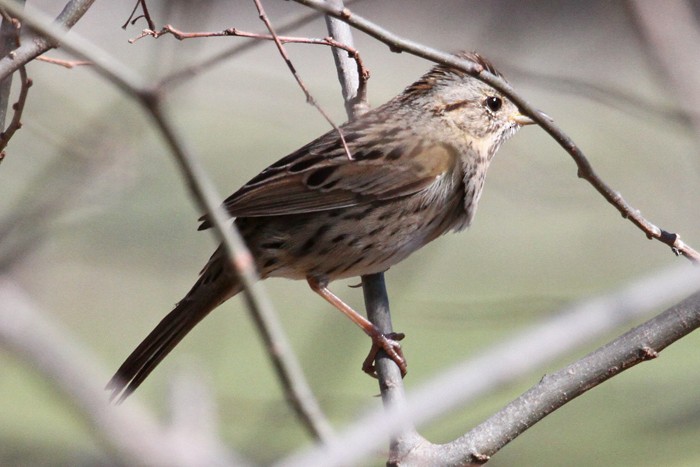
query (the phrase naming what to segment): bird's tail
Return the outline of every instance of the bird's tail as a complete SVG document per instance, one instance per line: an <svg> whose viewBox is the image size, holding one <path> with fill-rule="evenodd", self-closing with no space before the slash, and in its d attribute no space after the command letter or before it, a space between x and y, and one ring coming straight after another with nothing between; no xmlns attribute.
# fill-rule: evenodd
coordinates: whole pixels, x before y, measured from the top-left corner
<svg viewBox="0 0 700 467"><path fill-rule="evenodd" d="M112 391L111 400L117 399L121 402L139 387L139 386L154 369L185 336L196 325L210 312L224 301L239 292L241 288L236 279L222 267L224 262L217 250L203 271L200 278L190 291L162 321L153 330L130 355L107 384L106 389Z"/></svg>

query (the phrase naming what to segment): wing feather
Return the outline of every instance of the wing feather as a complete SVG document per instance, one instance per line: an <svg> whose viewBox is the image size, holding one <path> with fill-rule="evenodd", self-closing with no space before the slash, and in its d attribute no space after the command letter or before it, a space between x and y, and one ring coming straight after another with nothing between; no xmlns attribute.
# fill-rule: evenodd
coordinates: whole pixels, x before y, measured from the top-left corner
<svg viewBox="0 0 700 467"><path fill-rule="evenodd" d="M233 217L256 217L307 213L353 206L379 200L390 199L409 195L425 189L445 174L455 169L458 156L456 150L450 146L440 143L420 142L411 146L400 140L385 141L389 148L384 158L376 149L360 150L368 147L361 137L355 137L350 147L354 159L348 159L336 134L331 132L270 166L224 201L224 206ZM210 227L208 219L203 215L200 230Z"/></svg>

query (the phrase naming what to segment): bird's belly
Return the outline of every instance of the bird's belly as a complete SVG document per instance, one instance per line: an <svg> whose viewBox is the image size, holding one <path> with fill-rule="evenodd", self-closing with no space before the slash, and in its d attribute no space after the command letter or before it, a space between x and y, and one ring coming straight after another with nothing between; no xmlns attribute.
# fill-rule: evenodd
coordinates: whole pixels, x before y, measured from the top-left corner
<svg viewBox="0 0 700 467"><path fill-rule="evenodd" d="M293 279L304 279L310 276L334 280L385 271L455 225L454 210L385 205L367 205L308 214L241 219L236 220L251 249L262 277L283 277Z"/></svg>

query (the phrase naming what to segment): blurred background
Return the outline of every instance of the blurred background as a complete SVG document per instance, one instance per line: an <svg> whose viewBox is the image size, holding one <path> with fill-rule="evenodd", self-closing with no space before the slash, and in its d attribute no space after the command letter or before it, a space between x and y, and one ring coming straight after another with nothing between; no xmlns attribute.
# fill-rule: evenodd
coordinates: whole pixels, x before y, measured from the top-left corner
<svg viewBox="0 0 700 467"><path fill-rule="evenodd" d="M110 374L191 286L216 244L211 232L196 232L198 212L168 151L139 106L87 67L68 69L36 61L27 66L33 82L20 131L11 142L0 170L1 259L24 254L10 272L39 306L91 352ZM403 347L409 363L408 390L445 368L499 342L570 303L614 289L661 268L681 262L666 246L649 240L581 179L571 158L539 128L528 127L501 149L491 169L475 222L466 233L443 237L386 273L395 328L407 334ZM578 143L602 178L659 227L681 234L692 247L700 246L698 133L679 109L684 100L651 53L626 2L471 1L369 0L354 3L351 9L402 36L446 51L475 50L490 58L524 97L551 116ZM700 372L697 359L700 336L691 334L651 361L622 374L555 412L498 453L488 465L617 466L700 465ZM328 130L328 124L305 99L272 43L265 42L168 89L168 107L189 147L201 158L224 198L266 166ZM249 459L265 464L310 441L289 409L241 299L235 297L202 322L133 395L166 419L169 388L178 373L193 374L212 387L224 441ZM364 334L300 282L272 279L265 284L324 410L337 427L349 422L369 404L379 404L377 383L359 370L370 343ZM35 369L7 353L0 353L0 465L92 465L114 462L76 410ZM243 42L233 37L178 41L168 36L127 43L147 26L143 20L121 30L133 7L129 2L97 2L73 30L153 81ZM158 26L169 23L184 31L214 31L232 27L253 32L264 30L251 1L151 1L147 3ZM369 94L373 106L385 102L431 67L429 63L408 54L395 54L366 35L355 33L356 46L370 71ZM593 350L594 345L421 430L432 442L446 442L464 433L549 373ZM338 124L346 117L330 50L316 46L288 45L289 54L312 93ZM278 27L310 12L293 2L266 1L267 14ZM362 293L348 281L334 283L331 290L362 310ZM299 36L326 37L324 20L320 17L291 33ZM55 17L64 2L29 2ZM680 72L697 64L677 63ZM59 50L50 57L71 58ZM384 465L380 454L373 465Z"/></svg>

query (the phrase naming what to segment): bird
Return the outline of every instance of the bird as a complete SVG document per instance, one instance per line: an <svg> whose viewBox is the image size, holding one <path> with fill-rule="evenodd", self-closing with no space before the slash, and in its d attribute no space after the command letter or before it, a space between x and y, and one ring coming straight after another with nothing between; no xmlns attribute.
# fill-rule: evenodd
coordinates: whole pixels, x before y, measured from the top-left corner
<svg viewBox="0 0 700 467"><path fill-rule="evenodd" d="M267 167L222 203L251 251L260 280L276 277L307 281L310 288L356 323L372 340L372 348L362 367L365 372L375 375L374 356L382 348L406 375L407 366L399 342L403 334L382 334L372 323L341 300L327 286L335 280L383 272L446 232L465 230L473 220L492 158L500 146L523 126L535 123L502 93L458 68L438 64L391 100L330 131ZM122 364L105 388L121 401L131 394L167 355L209 313L243 289L223 250L219 245L201 271L197 282ZM494 75L505 79L492 63L477 52L459 52L454 55L473 62ZM210 229L213 221L204 214L198 230Z"/></svg>

